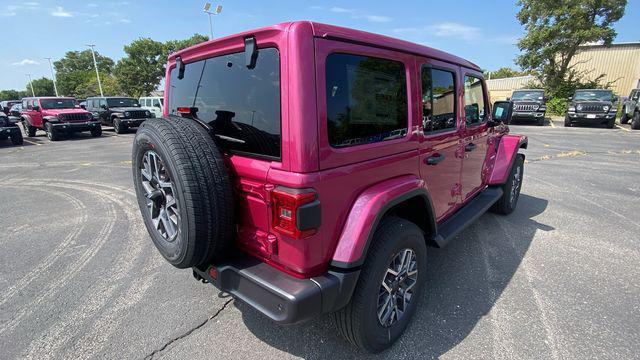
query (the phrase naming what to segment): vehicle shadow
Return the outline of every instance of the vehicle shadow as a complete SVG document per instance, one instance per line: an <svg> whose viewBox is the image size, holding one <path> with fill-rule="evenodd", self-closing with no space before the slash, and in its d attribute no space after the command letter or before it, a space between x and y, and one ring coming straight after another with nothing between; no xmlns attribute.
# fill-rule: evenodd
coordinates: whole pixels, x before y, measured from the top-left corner
<svg viewBox="0 0 640 360"><path fill-rule="evenodd" d="M423 358L438 358L460 343L470 334L482 317L487 315L518 269L537 231L553 231L552 227L537 222L534 217L544 212L548 204L547 200L522 194L516 211L511 215L504 217L488 213L484 215L473 225L464 231L444 249L430 249L426 289L412 323L398 342L390 349L375 356L359 351L340 337L329 316L292 326L279 326L241 301L234 301L234 305L241 311L244 323L254 335L269 345L304 359L351 358Z"/></svg>

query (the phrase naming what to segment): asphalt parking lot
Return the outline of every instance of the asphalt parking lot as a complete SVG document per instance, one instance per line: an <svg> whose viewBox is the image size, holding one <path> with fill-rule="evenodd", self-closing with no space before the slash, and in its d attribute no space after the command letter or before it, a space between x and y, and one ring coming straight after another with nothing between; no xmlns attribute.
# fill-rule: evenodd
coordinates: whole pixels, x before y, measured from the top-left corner
<svg viewBox="0 0 640 360"><path fill-rule="evenodd" d="M178 270L165 263L148 238L137 207L132 186L130 163L132 134L116 135L108 129L100 139L83 133L65 141L50 143L42 133L18 148L5 141L0 146L0 358L56 359L81 358L137 359L142 358L195 359L250 358L271 359L294 358L319 359L370 358L499 358L604 359L639 358L640 351L640 133L627 128L563 128L558 121L543 127L514 125L511 132L527 134L530 139L522 194L517 211L508 217L486 214L444 249L431 249L427 290L409 330L394 347L376 357L357 352L338 336L327 317L296 326L279 327L240 302L218 293L214 287L195 282L189 270Z"/></svg>

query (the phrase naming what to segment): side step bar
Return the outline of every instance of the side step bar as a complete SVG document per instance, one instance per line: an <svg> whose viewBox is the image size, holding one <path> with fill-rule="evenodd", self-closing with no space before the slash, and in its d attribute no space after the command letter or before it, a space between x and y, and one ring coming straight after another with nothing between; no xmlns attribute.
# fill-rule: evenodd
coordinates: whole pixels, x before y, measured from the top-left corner
<svg viewBox="0 0 640 360"><path fill-rule="evenodd" d="M478 194L475 198L444 222L438 226L438 233L434 239L438 247L442 248L463 230L485 213L490 207L500 199L503 193L502 189L498 187L489 187Z"/></svg>

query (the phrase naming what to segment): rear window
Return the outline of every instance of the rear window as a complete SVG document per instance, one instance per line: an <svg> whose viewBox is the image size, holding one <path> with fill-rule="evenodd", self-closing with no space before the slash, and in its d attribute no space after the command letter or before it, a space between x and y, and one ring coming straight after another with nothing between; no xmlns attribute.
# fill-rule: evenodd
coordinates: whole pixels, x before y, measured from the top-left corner
<svg viewBox="0 0 640 360"><path fill-rule="evenodd" d="M328 134L330 145L337 147L344 147L390 140L403 137L407 134L408 116L406 72L403 63L391 60L355 55L337 53L329 55L326 62L326 89Z"/></svg>
<svg viewBox="0 0 640 360"><path fill-rule="evenodd" d="M171 71L169 101L169 114L179 116L178 107L191 107L193 115L212 126L216 135L216 142L225 150L253 155L280 158L281 154L280 70L278 49L273 48L259 49L259 55L254 69L248 69L245 64L245 52L221 56L186 64L183 80L177 78L178 72L175 68Z"/></svg>

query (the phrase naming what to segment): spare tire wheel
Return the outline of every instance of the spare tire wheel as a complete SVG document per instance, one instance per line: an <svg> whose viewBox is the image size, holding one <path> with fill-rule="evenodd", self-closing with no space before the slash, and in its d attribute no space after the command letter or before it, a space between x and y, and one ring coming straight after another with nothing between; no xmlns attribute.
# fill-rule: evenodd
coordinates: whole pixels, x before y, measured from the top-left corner
<svg viewBox="0 0 640 360"><path fill-rule="evenodd" d="M165 119L160 118L147 120L140 126L134 139L132 159L133 178L138 202L145 225L156 247L169 263L180 269L208 264L221 258L232 243L234 235L234 213L230 180L222 158L214 142L206 131L193 120L177 118Z"/></svg>

